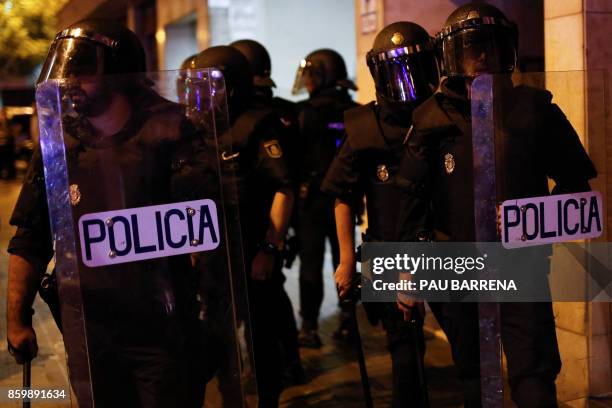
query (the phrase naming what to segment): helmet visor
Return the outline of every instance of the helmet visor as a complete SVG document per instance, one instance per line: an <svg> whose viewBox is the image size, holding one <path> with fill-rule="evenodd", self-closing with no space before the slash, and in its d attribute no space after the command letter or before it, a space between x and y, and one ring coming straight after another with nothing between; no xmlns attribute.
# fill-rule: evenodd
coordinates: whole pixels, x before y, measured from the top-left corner
<svg viewBox="0 0 612 408"><path fill-rule="evenodd" d="M444 38L442 44L443 60L446 74L450 76L475 76L485 73L497 73L512 72L516 64L516 48L512 35L507 28L491 26L484 26L479 28L466 29L449 35Z"/></svg>
<svg viewBox="0 0 612 408"><path fill-rule="evenodd" d="M439 71L434 51L426 51L409 54L404 54L393 57L393 50L386 52L386 59L381 59L374 56L369 58L369 64L371 73L375 82L377 91L389 99L396 102L411 102L425 99L433 93L439 82Z"/></svg>
<svg viewBox="0 0 612 408"><path fill-rule="evenodd" d="M41 72L38 83L50 79L54 79L74 77L92 76L111 72L109 50L105 47L94 42L82 39L68 38L62 38L53 43Z"/></svg>
<svg viewBox="0 0 612 408"><path fill-rule="evenodd" d="M302 94L306 92L306 83L312 79L311 71L312 67L310 62L304 59L305 60L301 60L300 64L296 72L296 76L292 88L292 94L297 95Z"/></svg>

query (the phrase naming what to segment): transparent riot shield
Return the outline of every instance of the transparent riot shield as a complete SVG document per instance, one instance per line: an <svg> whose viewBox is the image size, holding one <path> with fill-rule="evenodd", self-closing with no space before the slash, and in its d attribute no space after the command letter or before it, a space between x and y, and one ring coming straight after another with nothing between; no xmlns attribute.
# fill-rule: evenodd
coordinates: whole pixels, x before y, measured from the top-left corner
<svg viewBox="0 0 612 408"><path fill-rule="evenodd" d="M47 81L38 86L36 95L40 124L40 135L61 311L61 326L67 354L71 384L80 407L244 407L256 405L257 395L255 384L237 194L232 169L222 164L221 154L232 154L227 128L228 118L223 74L213 69L172 71L136 75L85 77Z"/></svg>
<svg viewBox="0 0 612 408"><path fill-rule="evenodd" d="M608 177L606 130L607 104L604 71L575 72L529 73L509 75L479 76L471 83L471 137L473 160L473 192L475 236L478 245L502 241L497 256L507 260L494 267L486 268L483 279L496 280L511 277L528 282L531 288L511 296L499 295L500 302L480 300L479 307L481 390L483 407L499 407L512 400L521 407L527 397L546 405L555 403L588 405L589 396L610 391L611 386L601 377L610 375L610 344L596 346L600 333L609 333L609 311L610 289L610 251L607 244L607 218L606 213ZM504 393L504 384L509 387L511 392Z"/></svg>

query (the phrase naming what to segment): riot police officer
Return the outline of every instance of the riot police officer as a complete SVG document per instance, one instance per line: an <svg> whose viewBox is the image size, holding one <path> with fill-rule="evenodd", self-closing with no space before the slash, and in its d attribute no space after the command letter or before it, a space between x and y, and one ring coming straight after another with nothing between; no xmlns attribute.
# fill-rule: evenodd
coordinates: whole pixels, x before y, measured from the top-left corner
<svg viewBox="0 0 612 408"><path fill-rule="evenodd" d="M264 46L255 40L243 39L229 44L244 55L249 62L253 74L254 104L255 109L276 112L279 118L280 124L277 129L281 131L280 143L287 158L296 158L297 126L296 107L294 103L274 95L272 88L276 86L271 77L271 60L268 52ZM282 303L278 307L284 318L278 321L278 328L281 339L287 379L294 383L300 383L304 381L304 374L300 359L298 343L298 333L292 304L285 290L282 290ZM295 242L294 237L289 237L285 242L284 254L286 258L293 257L288 252L296 249L287 246L287 242ZM289 159L286 162L294 178L296 169L290 167L298 161Z"/></svg>
<svg viewBox="0 0 612 408"><path fill-rule="evenodd" d="M263 408L278 406L278 399L282 389L281 378L283 370L279 345L281 340L277 322L283 317L286 295L283 286L282 262L281 251L293 205L293 191L294 187L280 142L281 133L279 116L272 110L253 109L253 77L249 63L242 53L230 46L217 46L206 49L195 57L195 67L216 67L223 72L229 97L228 106L230 119L228 132L221 136L221 142L227 144L227 138L231 137L232 153L222 151L223 165L232 167L236 175L244 251L248 280L250 311L253 324L253 341L259 398L259 406Z"/></svg>
<svg viewBox="0 0 612 408"><path fill-rule="evenodd" d="M103 74L137 74L145 71L145 53L136 35L127 29L110 21L86 20L74 24L56 35L40 75L39 83L49 79L64 79L56 90L61 94L61 116L64 146L54 148L65 148L70 186L70 201L65 207L75 219L90 212L141 206L145 203L172 200L177 192L169 181L181 182L170 164L183 141L189 141L188 153L195 153L193 129L184 121L180 107L160 97L142 76L104 78ZM193 401L186 354L196 333L197 311L194 283L190 278L191 264L187 255L118 264L105 264L94 269L72 254L71 280L60 294L71 321L62 320L61 327L69 357L72 384L81 405L88 406L91 392L96 406L164 407L189 406ZM46 191L41 152L38 148L32 159L10 222L18 228L9 245L9 266L7 318L9 347L19 363L37 355L36 336L31 324L31 308L40 280L54 252L51 235L47 198L58 192ZM210 162L210 153L189 157L190 161ZM78 302L88 313L75 318ZM66 243L70 238L56 236L57 240ZM65 203L59 200L50 207L60 207ZM130 154L120 154L127 144ZM58 191L64 198L69 191ZM119 255L111 250L109 258ZM84 332L77 329L83 323ZM78 336L86 336L83 343Z"/></svg>
<svg viewBox="0 0 612 408"><path fill-rule="evenodd" d="M254 105L257 109L275 110L279 116L283 130L283 136L281 142L287 156L291 158L297 158L298 140L298 128L297 107L295 103L280 97L274 95L273 88L277 87L271 76L271 61L269 53L264 46L255 40L248 39L244 39L233 42L229 45L240 51L248 60L253 73ZM293 174L298 171L296 160L287 160Z"/></svg>
<svg viewBox="0 0 612 408"><path fill-rule="evenodd" d="M253 82L255 98L255 106L271 108L278 110L285 126L291 128L296 121L295 114L295 103L280 97L273 95L273 88L277 86L271 77L271 61L269 53L263 45L255 40L247 39L233 41L230 45L240 51L248 60L252 70L254 78Z"/></svg>
<svg viewBox="0 0 612 408"><path fill-rule="evenodd" d="M300 344L305 347L319 348L322 344L318 332L318 318L323 296L323 277L322 272L326 239L328 239L332 250L332 260L334 268L339 264L339 254L337 236L335 230L333 207L333 199L320 191L321 183L336 152L344 132L343 111L356 106L347 90L356 90L356 86L348 79L345 63L341 55L330 49L320 49L311 53L300 63L293 88L294 95L305 89L309 92L309 98L300 104L299 122L300 132L299 192L297 204L297 230L299 241L300 275L300 313L303 319L300 334ZM339 340L351 340L351 327L347 311L342 311L340 325L333 337Z"/></svg>
<svg viewBox="0 0 612 408"><path fill-rule="evenodd" d="M346 111L344 117L346 136L322 184L322 190L335 198L335 212L340 248L340 263L336 271L335 278L342 297L350 290L355 272L354 229L354 202L362 200L365 194L368 218L368 229L365 235L365 241L392 242L399 240L395 217L389 215L399 213L399 190L394 186L403 152L403 141L410 126L412 110L433 93L438 83L439 73L432 39L422 27L412 22L396 22L386 27L376 36L372 49L367 55L367 62L376 86L376 101L363 106ZM381 319L387 334L388 346L392 361L393 387L393 407L424 406L425 402L420 382L423 354L422 317L412 322L404 321L404 316L394 304L384 304L378 311L377 319ZM418 332L419 344L415 344L414 329Z"/></svg>
<svg viewBox="0 0 612 408"><path fill-rule="evenodd" d="M589 190L588 180L597 174L571 125L557 106L551 103L552 94L527 86L514 86L510 77L517 63L518 28L495 6L479 3L472 3L460 7L449 16L439 36L445 76L438 91L413 113L413 128L406 142L406 153L399 168L403 197L400 218L402 240L414 240L422 232L455 242L475 242L474 203L473 195L475 179L473 169L470 100L470 87L474 78L482 74L495 74L494 99L503 101L495 110L503 109L503 115L496 124L507 136L503 161L498 164L504 167L504 185L498 188L501 193L498 201L549 194L547 176L557 182L553 193ZM519 407L552 407L557 405L555 379L561 367L551 303L504 303L500 305L502 343L507 358L509 381L513 399ZM477 311L476 305L456 304L450 324L454 358L464 375L472 375L479 370ZM537 272L545 280L547 269ZM540 255L545 264L547 256Z"/></svg>

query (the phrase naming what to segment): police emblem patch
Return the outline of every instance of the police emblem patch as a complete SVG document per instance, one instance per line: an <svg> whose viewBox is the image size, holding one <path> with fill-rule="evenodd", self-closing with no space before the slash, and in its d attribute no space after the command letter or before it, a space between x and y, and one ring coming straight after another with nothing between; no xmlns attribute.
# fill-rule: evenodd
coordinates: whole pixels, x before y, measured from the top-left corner
<svg viewBox="0 0 612 408"><path fill-rule="evenodd" d="M455 161L453 155L449 153L446 153L444 157L444 162L446 173L450 175L454 171L455 167Z"/></svg>
<svg viewBox="0 0 612 408"><path fill-rule="evenodd" d="M266 151L267 154L272 158L278 158L282 157L282 150L278 141L279 140L272 140L265 143L264 142L264 147Z"/></svg>
<svg viewBox="0 0 612 408"><path fill-rule="evenodd" d="M382 164L377 166L377 175L378 179L382 182L386 182L389 178L389 173L387 168L386 165Z"/></svg>
<svg viewBox="0 0 612 408"><path fill-rule="evenodd" d="M69 187L69 192L70 202L72 206L75 206L79 204L81 199L81 193L77 184L71 184Z"/></svg>

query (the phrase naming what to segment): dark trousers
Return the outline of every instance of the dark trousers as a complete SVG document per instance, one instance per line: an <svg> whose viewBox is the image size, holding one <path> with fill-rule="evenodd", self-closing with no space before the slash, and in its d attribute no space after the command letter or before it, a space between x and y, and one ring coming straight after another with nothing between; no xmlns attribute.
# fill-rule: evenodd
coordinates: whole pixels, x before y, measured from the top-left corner
<svg viewBox="0 0 612 408"><path fill-rule="evenodd" d="M177 407L189 406L187 401L188 395L192 390L180 381L185 369L179 345L172 346L168 344L128 344L130 339L125 334L112 330L113 324L105 326L90 322L87 326L88 338L88 348L92 389L96 407L154 408Z"/></svg>
<svg viewBox="0 0 612 408"><path fill-rule="evenodd" d="M521 408L557 407L555 380L561 368L561 363L556 334L554 317L551 303L543 302L539 303L500 303L500 310L502 326L502 343L507 360L508 376L512 400Z"/></svg>
<svg viewBox="0 0 612 408"><path fill-rule="evenodd" d="M300 362L297 325L292 304L287 292L282 288L280 295L280 303L278 307L278 312L281 314L280 319L277 325L278 334L281 346L284 365L287 366Z"/></svg>
<svg viewBox="0 0 612 408"><path fill-rule="evenodd" d="M286 359L295 358L299 359L299 353L297 343L297 329L290 300L283 286L285 280L281 270L282 265L279 259L272 279L265 281L249 281L249 297L255 365L260 408L273 408L278 406L278 401L282 387L282 378Z"/></svg>
<svg viewBox="0 0 612 408"><path fill-rule="evenodd" d="M478 305L474 303L446 303L428 302L429 306L436 319L448 338L454 363L463 386L464 406L468 408L481 406L480 370Z"/></svg>
<svg viewBox="0 0 612 408"><path fill-rule="evenodd" d="M392 408L419 407L424 407L423 395L426 391L420 387L420 376L425 376L425 372L420 372L419 363L424 367L424 361L425 345L423 335L423 322L419 320L416 324L404 321L403 315L397 308L395 304L389 304L384 307L383 325L387 333L388 347L392 361L392 377L393 391ZM453 357L459 376L463 384L465 407L480 407L480 379L478 317L477 305L472 303L430 303L429 305L448 338L450 343Z"/></svg>
<svg viewBox="0 0 612 408"><path fill-rule="evenodd" d="M202 334L198 344L193 345L190 355L191 359L186 361L186 376L181 381L194 391L193 396L189 401L194 401L194 405L185 405L185 407L201 408L205 398L206 392L212 378L216 377L218 381L218 389L221 395L222 405L227 407L242 406L244 402L244 395L245 391L242 387L242 381L238 377L241 372L241 357L236 349L237 335L233 320L226 315L219 314L210 317L210 321L205 321L200 324ZM251 335L246 337L251 340Z"/></svg>
<svg viewBox="0 0 612 408"><path fill-rule="evenodd" d="M423 391L420 385L419 376L425 374L419 372L419 358L423 362L425 347L423 332L423 324L422 320L412 323L404 321L403 315L394 304L386 304L384 308L383 325L387 335L387 346L391 356L392 364L392 408L424 407ZM417 343L420 354L417 353Z"/></svg>
<svg viewBox="0 0 612 408"><path fill-rule="evenodd" d="M300 284L300 313L305 323L316 328L324 293L323 268L325 249L325 239L329 239L332 251L332 262L335 270L339 262L339 251L335 223L333 198L322 194L318 194L305 202L298 203L298 225L297 232L300 244L299 256L300 262L299 280Z"/></svg>
<svg viewBox="0 0 612 408"><path fill-rule="evenodd" d="M561 364L556 335L554 317L551 303L500 303L501 333L503 349L507 359L508 379L510 385L512 400L521 408L557 407L555 380L561 368ZM464 386L465 407L481 407L480 380L480 359L479 350L480 340L478 324L478 305L473 303L431 303L429 305L449 340L454 362Z"/></svg>
<svg viewBox="0 0 612 408"><path fill-rule="evenodd" d="M259 408L278 407L278 400L282 387L282 373L281 352L277 334L278 309L274 301L280 298L279 289L268 282L251 282L249 296L252 327L253 350L259 399Z"/></svg>

